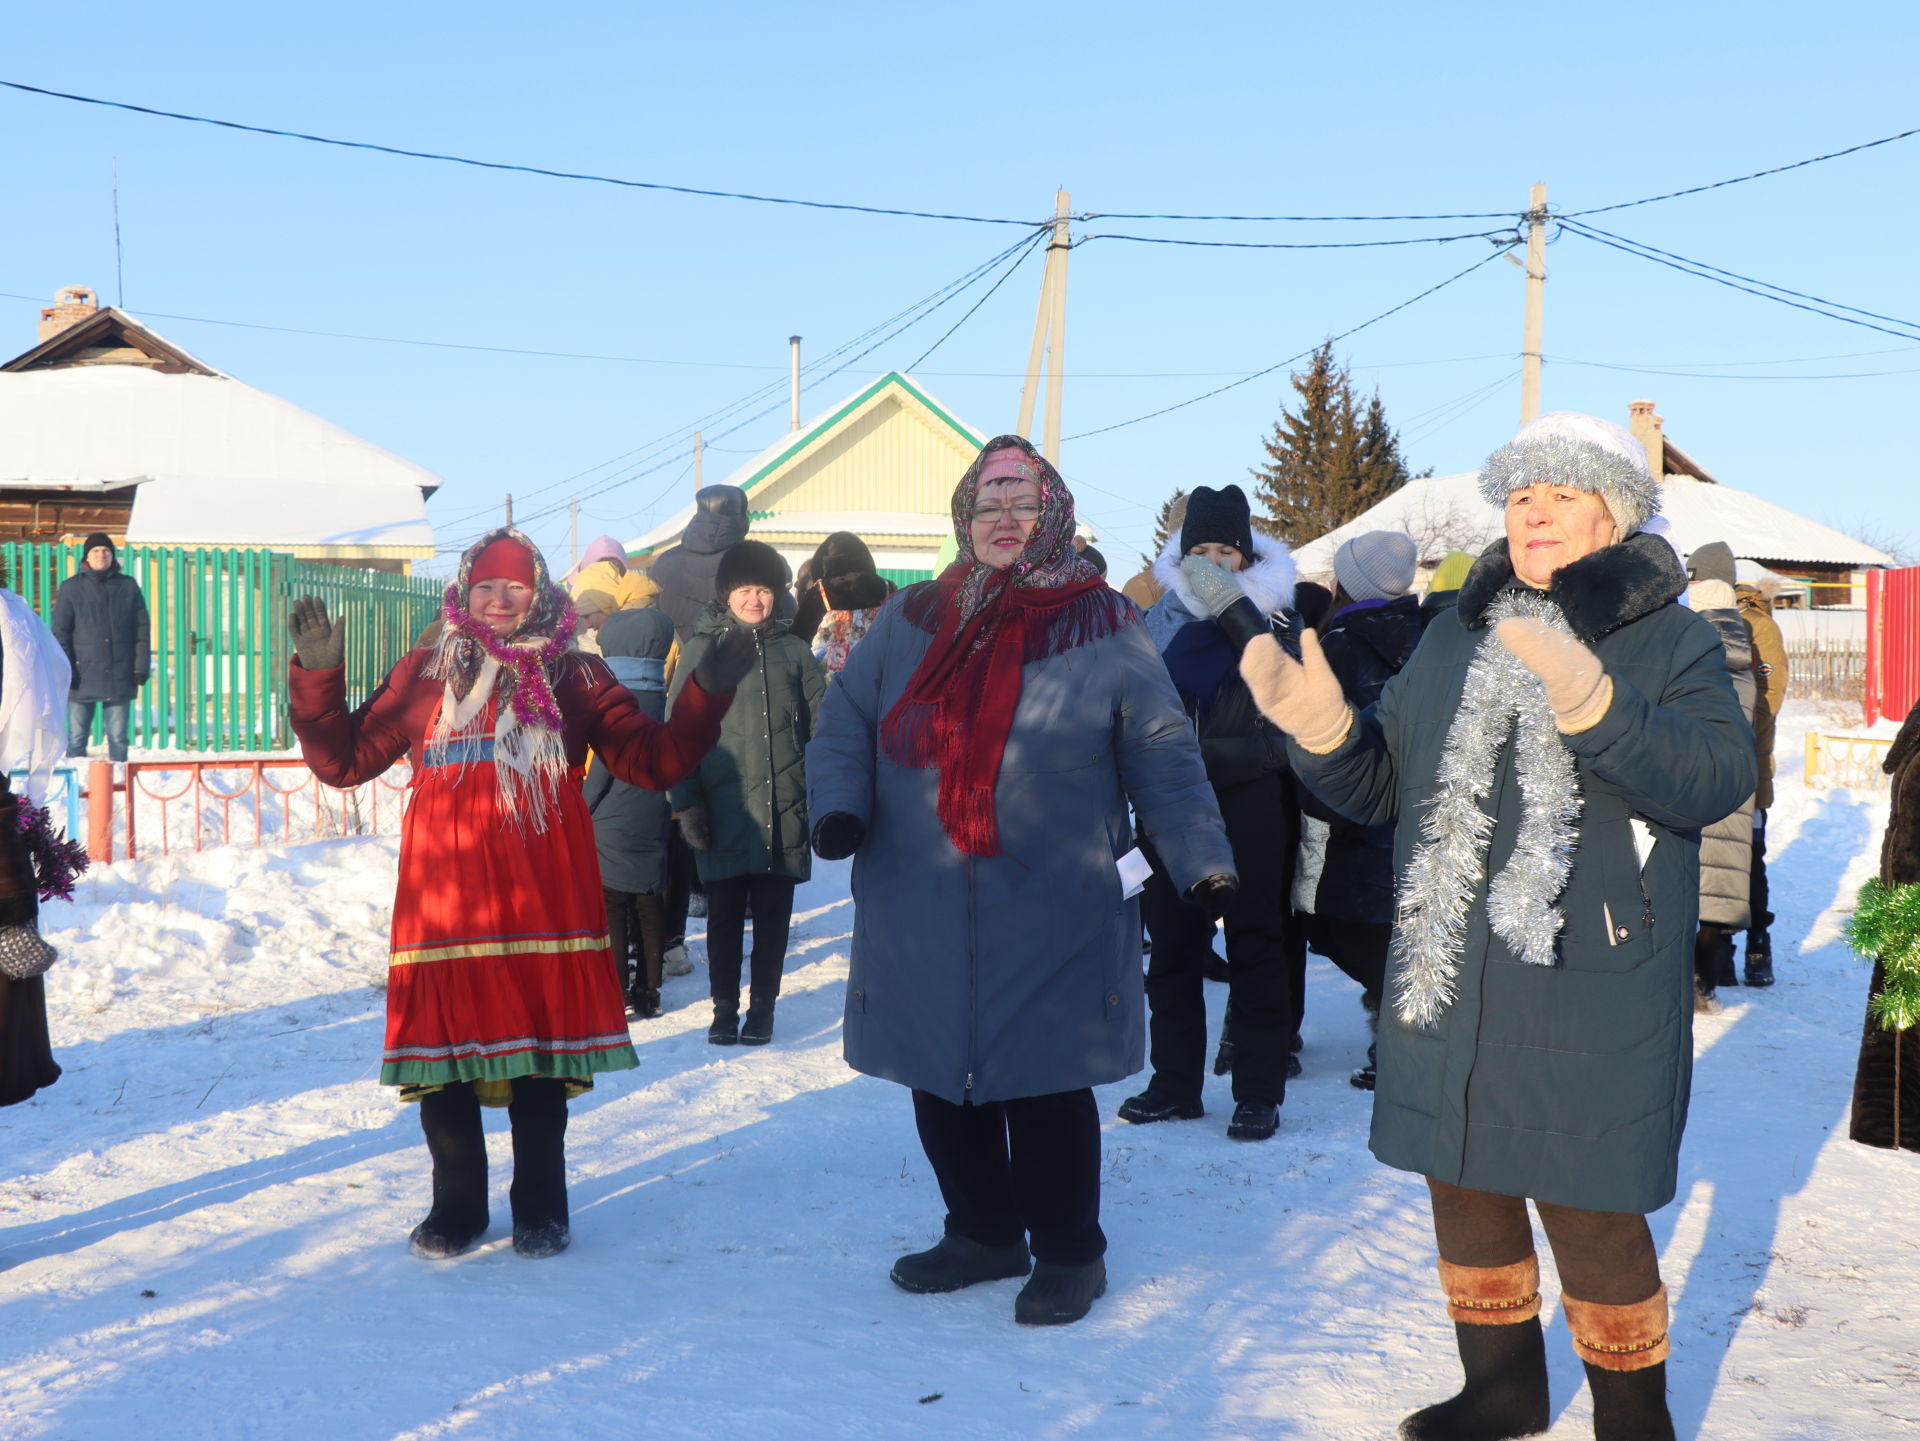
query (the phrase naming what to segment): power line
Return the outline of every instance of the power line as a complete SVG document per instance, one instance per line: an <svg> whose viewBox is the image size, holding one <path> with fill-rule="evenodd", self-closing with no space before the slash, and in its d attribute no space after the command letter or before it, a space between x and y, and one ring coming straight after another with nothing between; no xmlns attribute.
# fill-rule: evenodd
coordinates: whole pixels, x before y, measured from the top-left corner
<svg viewBox="0 0 1920 1441"><path fill-rule="evenodd" d="M1558 217L1563 220L1639 206L1701 193L1816 164L1908 138L1920 133L1920 126L1899 133L1859 144L1837 151L1699 186L1635 200L1570 212Z"/></svg>
<svg viewBox="0 0 1920 1441"><path fill-rule="evenodd" d="M1036 234L1015 257L990 288L937 340L913 362L903 368L909 372L917 370L918 366L935 352L970 319L1035 251L1049 232L1043 231Z"/></svg>
<svg viewBox="0 0 1920 1441"><path fill-rule="evenodd" d="M1495 212L1382 215L1258 215L1089 212L1077 218L1085 222L1097 219L1154 220L1189 222L1316 223L1431 221L1484 219L1519 219L1523 213L1508 210Z"/></svg>
<svg viewBox="0 0 1920 1441"><path fill-rule="evenodd" d="M925 219L1030 227L1049 225L1052 219L1037 221L933 212L771 196L634 180L430 152L389 145L340 139L74 94L2 79L0 85L21 92L162 118L342 148L382 153L401 157L621 187L806 208Z"/></svg>
<svg viewBox="0 0 1920 1441"><path fill-rule="evenodd" d="M1081 243L1094 240L1111 240L1137 243L1207 248L1310 250L1369 248L1442 243L1473 239L1486 239L1505 244L1516 232L1509 230L1377 240L1333 242L1241 242L1143 236L1117 233L1097 233L1084 236Z"/></svg>
<svg viewBox="0 0 1920 1441"><path fill-rule="evenodd" d="M1557 364L1683 379L1712 379L1766 382L1775 381L1807 381L1867 378L1920 373L1920 367L1902 367L1862 372L1777 375L1738 374L1637 366L1581 360L1567 357L1549 356L1549 360Z"/></svg>
<svg viewBox="0 0 1920 1441"><path fill-rule="evenodd" d="M1315 346L1259 371L1247 375L1190 399L1126 420L1064 438L1076 440L1131 426L1187 407L1283 369L1312 354ZM1514 249L1516 245L1509 245L1495 251L1455 274L1400 303L1328 339L1328 344L1345 339L1403 310L1454 283Z"/></svg>
<svg viewBox="0 0 1920 1441"><path fill-rule="evenodd" d="M1712 273L1712 267L1694 268L1698 263L1666 257L1665 252L1656 252L1623 238L1610 238L1603 232L1589 230L1576 223L1563 222L1569 231L1597 243L1675 270L1784 305L1852 325L1907 339L1920 339L1920 335L1898 330L1794 300L1771 292L1781 287L1757 288L1768 283L1755 280L1745 284L1725 277L1732 272ZM1820 305L1835 305L1837 309L1854 309L1821 300ZM1895 321L1905 326L1913 322Z"/></svg>

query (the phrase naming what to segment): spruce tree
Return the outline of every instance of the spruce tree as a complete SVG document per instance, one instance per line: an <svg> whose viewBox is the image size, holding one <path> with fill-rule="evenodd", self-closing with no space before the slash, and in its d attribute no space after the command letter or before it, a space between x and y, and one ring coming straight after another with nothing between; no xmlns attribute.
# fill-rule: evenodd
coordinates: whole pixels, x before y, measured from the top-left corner
<svg viewBox="0 0 1920 1441"><path fill-rule="evenodd" d="M1320 537L1386 497L1406 482L1409 472L1377 391L1363 407L1355 400L1349 370L1335 363L1330 340L1315 350L1307 368L1290 377L1297 398L1262 443L1268 460L1251 471L1256 501L1253 525L1295 547Z"/></svg>
<svg viewBox="0 0 1920 1441"><path fill-rule="evenodd" d="M1184 488L1177 488L1160 509L1157 515L1151 553L1142 556L1143 567L1150 569L1164 549L1173 532L1172 519L1175 509L1184 499L1187 494Z"/></svg>

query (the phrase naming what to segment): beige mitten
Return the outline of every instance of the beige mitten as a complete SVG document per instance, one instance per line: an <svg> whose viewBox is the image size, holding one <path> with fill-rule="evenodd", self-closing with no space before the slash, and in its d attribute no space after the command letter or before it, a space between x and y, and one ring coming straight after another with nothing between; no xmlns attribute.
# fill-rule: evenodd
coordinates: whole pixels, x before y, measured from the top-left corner
<svg viewBox="0 0 1920 1441"><path fill-rule="evenodd" d="M1498 640L1542 681L1560 733L1572 735L1593 727L1605 716L1613 696L1613 686L1598 657L1579 640L1534 618L1511 617L1499 622L1494 629Z"/></svg>
<svg viewBox="0 0 1920 1441"><path fill-rule="evenodd" d="M1240 672L1262 714L1309 753L1324 754L1333 750L1345 739L1353 720L1353 712L1325 658L1314 630L1302 632L1302 661L1294 661L1271 635L1256 636L1246 647L1240 661Z"/></svg>

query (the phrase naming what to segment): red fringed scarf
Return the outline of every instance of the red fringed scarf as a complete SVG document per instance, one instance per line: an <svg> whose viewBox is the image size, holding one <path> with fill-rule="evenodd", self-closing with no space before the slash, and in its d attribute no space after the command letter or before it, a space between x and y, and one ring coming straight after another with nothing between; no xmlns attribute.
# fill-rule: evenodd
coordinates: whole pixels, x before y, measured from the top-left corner
<svg viewBox="0 0 1920 1441"><path fill-rule="evenodd" d="M936 810L953 846L971 856L1001 855L993 795L1022 688L1022 667L1102 638L1138 621L1139 612L1071 549L1073 503L1057 473L1022 440L1004 436L988 444L955 493L956 532L966 548L982 462L1015 440L1041 479L1043 514L1019 563L1000 571L963 558L905 601L905 618L933 634L931 645L881 726L881 747L896 764L941 770Z"/></svg>

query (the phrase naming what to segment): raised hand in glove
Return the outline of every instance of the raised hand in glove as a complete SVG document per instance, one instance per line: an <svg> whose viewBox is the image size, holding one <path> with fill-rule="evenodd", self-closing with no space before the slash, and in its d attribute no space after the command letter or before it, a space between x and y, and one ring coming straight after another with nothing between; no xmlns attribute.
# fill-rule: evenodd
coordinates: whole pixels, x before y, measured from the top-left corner
<svg viewBox="0 0 1920 1441"><path fill-rule="evenodd" d="M1227 569L1199 556L1187 556L1179 567L1193 598L1219 625L1229 640L1241 651L1257 636L1271 632L1268 622Z"/></svg>
<svg viewBox="0 0 1920 1441"><path fill-rule="evenodd" d="M814 825L811 838L813 852L822 860L840 860L852 855L865 839L866 826L858 817L843 812L833 812L821 817Z"/></svg>
<svg viewBox="0 0 1920 1441"><path fill-rule="evenodd" d="M1575 734L1590 728L1605 716L1613 696L1613 684L1596 655L1577 638L1531 617L1509 617L1495 624L1496 639L1542 681L1560 733Z"/></svg>
<svg viewBox="0 0 1920 1441"><path fill-rule="evenodd" d="M337 669L344 664L345 616L336 620L330 619L324 600L313 596L301 596L293 602L289 616L289 630L298 660L303 669L314 671Z"/></svg>
<svg viewBox="0 0 1920 1441"><path fill-rule="evenodd" d="M1316 633L1309 628L1301 633L1302 660L1294 661L1271 635L1256 638L1244 648L1239 669L1263 715L1310 754L1326 754L1343 742L1353 722L1353 712L1323 654Z"/></svg>
<svg viewBox="0 0 1920 1441"><path fill-rule="evenodd" d="M709 813L705 804L696 802L676 814L683 838L691 849L701 852L710 851L712 844L712 837Z"/></svg>
<svg viewBox="0 0 1920 1441"><path fill-rule="evenodd" d="M693 678L703 691L714 696L734 691L756 662L758 649L754 633L745 627L731 626L709 644L694 669Z"/></svg>
<svg viewBox="0 0 1920 1441"><path fill-rule="evenodd" d="M1214 921L1222 920L1238 889L1238 879L1231 874L1214 874L1197 883L1186 892L1185 899L1190 903L1198 906Z"/></svg>

